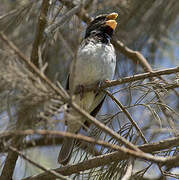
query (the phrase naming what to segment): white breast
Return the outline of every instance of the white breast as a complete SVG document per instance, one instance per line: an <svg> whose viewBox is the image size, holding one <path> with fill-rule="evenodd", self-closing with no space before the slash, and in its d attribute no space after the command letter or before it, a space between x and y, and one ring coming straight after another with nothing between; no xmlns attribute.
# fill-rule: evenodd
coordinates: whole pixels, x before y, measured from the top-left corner
<svg viewBox="0 0 179 180"><path fill-rule="evenodd" d="M72 83L75 87L79 85L87 85L92 84L99 81L108 80L112 80L114 75L116 63L116 58L113 46L100 43L95 44L91 41L88 45L79 48L76 61L75 68L73 67L75 69L74 76L75 77L70 77L70 81L74 80L73 81L73 83L70 82L71 85Z"/></svg>

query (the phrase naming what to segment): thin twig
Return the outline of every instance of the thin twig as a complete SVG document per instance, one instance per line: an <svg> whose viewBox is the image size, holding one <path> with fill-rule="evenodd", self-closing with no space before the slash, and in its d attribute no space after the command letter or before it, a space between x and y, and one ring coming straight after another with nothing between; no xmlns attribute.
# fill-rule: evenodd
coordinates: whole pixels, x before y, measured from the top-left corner
<svg viewBox="0 0 179 180"><path fill-rule="evenodd" d="M75 109L81 114L88 118L88 120L92 123L93 123L98 127L109 134L117 140L124 144L129 148L134 149L138 151L138 148L131 143L126 140L126 139L122 137L118 134L107 127L88 114L77 105L75 103L71 102L70 98L64 95L63 91L62 91L58 88L43 74L39 70L36 66L27 59L13 43L7 39L7 37L2 33L0 33L0 37L13 49L18 56L22 58L22 59L35 73L51 87L55 92L59 94L64 101L65 102L67 102ZM175 68L173 68L161 71L159 71L151 73L145 73L142 75L142 79L144 78L153 77L158 75L169 74L177 72L179 72L179 67ZM129 79L137 80L141 79L141 77L140 75L136 75L133 77L125 78L125 81L123 78L123 83L127 81L129 81ZM120 80L116 80L118 81L110 81L112 82L108 83L108 88L110 83L110 85L115 85L120 84L118 83L122 81ZM106 88L104 84L102 87L102 88Z"/></svg>
<svg viewBox="0 0 179 180"><path fill-rule="evenodd" d="M105 132L115 139L119 142L123 144L127 147L136 151L140 152L140 150L133 144L127 140L123 137L119 135L119 134L108 127L104 125L104 124L97 120L89 114L87 113L76 104L72 102L69 102L69 105L74 108L77 112L81 114L85 117L86 117L88 122L92 124L93 124L99 128L104 132Z"/></svg>
<svg viewBox="0 0 179 180"><path fill-rule="evenodd" d="M42 38L42 33L46 23L42 17L42 16L46 16L46 6L45 8L44 4L49 3L45 0L43 2L41 13L38 24L35 38L32 51L31 59L34 64L38 66L38 48L40 41ZM8 153L3 170L1 176L2 179L12 179L12 176L15 168L16 162L18 158L18 155L12 151ZM12 144L17 145L17 141L18 142L21 140L14 139L12 142ZM2 33L0 35L2 39L3 37L7 40L8 40L5 36L4 37ZM27 6L23 7L26 8ZM48 10L48 5L47 8Z"/></svg>
<svg viewBox="0 0 179 180"><path fill-rule="evenodd" d="M79 4L75 6L74 4L69 1L64 1L64 0L61 2L69 7L67 8L73 8L69 11L58 20L54 23L45 29L45 33L46 37L48 37L56 31L57 29L58 28L64 24L66 20L67 20L72 17L72 16L76 14L80 17L83 17L84 21L88 23L91 21L90 17L88 15L85 11L83 7L84 7L90 3L91 3L92 0L87 0L83 2L85 3L79 3Z"/></svg>
<svg viewBox="0 0 179 180"><path fill-rule="evenodd" d="M145 137L141 130L138 126L136 122L134 121L129 113L125 108L120 102L121 101L119 101L110 93L106 90L103 91L117 104L126 115L129 120L134 127L135 127L139 135L142 139L144 142L144 143L148 143L148 142Z"/></svg>
<svg viewBox="0 0 179 180"><path fill-rule="evenodd" d="M136 51L133 50L127 47L120 41L116 39L111 41L114 45L116 50L117 49L123 54L136 63L139 63L141 65L145 72L153 72L153 71L150 65L146 59L140 52ZM177 133L175 129L175 124L174 126L173 118L171 114L167 113L166 109L164 107L160 108L162 109L163 113L168 121L169 124L172 129L174 129L174 135L177 135ZM84 18L84 12L82 12L81 15L77 14L80 19L81 17L83 21L87 23L91 22L90 21L90 20ZM156 92L156 97L158 98L160 102L164 102L163 101L157 93ZM159 76L157 76L157 77L165 82L166 82L163 78ZM178 96L177 90L176 92L174 88L173 90L177 96ZM149 77L150 80L152 80L152 77Z"/></svg>
<svg viewBox="0 0 179 180"><path fill-rule="evenodd" d="M147 61L146 59L140 52L132 50L124 45L123 43L117 40L116 40L112 42L114 43L114 44L117 49L126 56L131 59L135 62L140 64L143 68L145 72L146 71L152 73L153 71L150 65ZM174 134L176 137L177 133L174 122L172 114L170 114L168 113L166 108L165 107L161 107L161 109L167 120L170 127L170 128L174 130ZM164 101L156 91L155 92L156 96L159 102L163 103L164 105ZM158 76L155 76L166 82L160 75L164 75L162 74L158 74ZM149 76L149 78L152 82L154 76ZM174 91L178 96L178 94L174 89ZM178 69L179 71L179 66ZM176 72L178 72L177 70ZM154 89L155 91L155 88Z"/></svg>
<svg viewBox="0 0 179 180"><path fill-rule="evenodd" d="M63 137L59 137L60 136L56 137L52 137L54 138L48 137L43 137L36 139L32 139L29 141L24 141L23 143L16 147L17 148L20 150L24 150L32 148L37 147L51 146L58 145L62 144L63 140ZM88 143L77 140L77 141L76 145L78 146L89 154L94 156L98 156L102 154L94 147L89 145ZM0 153L6 153L7 151L7 149L5 149L3 143L1 143L0 148ZM11 137L3 139L3 141L1 139L0 142L6 142L11 138Z"/></svg>

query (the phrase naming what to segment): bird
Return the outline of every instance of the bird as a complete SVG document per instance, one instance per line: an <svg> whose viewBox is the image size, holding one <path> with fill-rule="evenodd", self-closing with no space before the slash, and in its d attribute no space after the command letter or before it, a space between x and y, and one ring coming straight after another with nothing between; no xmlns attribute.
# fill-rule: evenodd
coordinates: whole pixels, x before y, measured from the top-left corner
<svg viewBox="0 0 179 180"><path fill-rule="evenodd" d="M75 59L72 63L71 66L68 79L67 87L70 91L74 91L78 87L82 87L90 85L96 83L100 83L104 81L108 81L113 79L115 71L116 65L116 55L115 50L113 46L110 41L117 25L116 18L119 17L117 13L113 12L113 13L99 15L92 20L87 27L85 35L77 51ZM78 106L87 112L91 115L95 117L104 102L105 96L103 92L92 91L88 92L84 92L81 94L76 94L73 100ZM85 124L89 126L85 118L73 109L69 107L66 123L67 123L67 132L73 133L77 134L84 125ZM75 140L68 138L64 137L61 149L59 153L58 159L58 163L64 165L68 164L69 160L71 159L71 155L73 150Z"/></svg>

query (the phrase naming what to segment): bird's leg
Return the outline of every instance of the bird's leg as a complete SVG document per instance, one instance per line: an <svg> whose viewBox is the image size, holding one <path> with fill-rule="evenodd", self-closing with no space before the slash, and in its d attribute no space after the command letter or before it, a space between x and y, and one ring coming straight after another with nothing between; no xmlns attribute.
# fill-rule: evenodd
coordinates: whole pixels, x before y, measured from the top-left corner
<svg viewBox="0 0 179 180"><path fill-rule="evenodd" d="M105 83L109 83L111 81L107 79L103 82Z"/></svg>
<svg viewBox="0 0 179 180"><path fill-rule="evenodd" d="M103 84L110 82L111 81L107 79L105 80L101 80L97 82L97 88L93 91L96 93L98 93L100 90Z"/></svg>

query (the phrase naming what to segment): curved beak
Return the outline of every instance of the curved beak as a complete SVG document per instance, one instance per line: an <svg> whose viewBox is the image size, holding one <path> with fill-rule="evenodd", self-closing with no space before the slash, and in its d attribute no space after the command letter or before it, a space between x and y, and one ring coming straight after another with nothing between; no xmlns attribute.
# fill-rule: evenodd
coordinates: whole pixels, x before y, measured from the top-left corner
<svg viewBox="0 0 179 180"><path fill-rule="evenodd" d="M110 26L114 31L117 25L116 19L118 16L118 14L114 12L115 13L112 13L106 16L107 21L106 19L106 25Z"/></svg>

